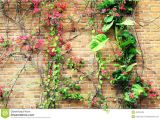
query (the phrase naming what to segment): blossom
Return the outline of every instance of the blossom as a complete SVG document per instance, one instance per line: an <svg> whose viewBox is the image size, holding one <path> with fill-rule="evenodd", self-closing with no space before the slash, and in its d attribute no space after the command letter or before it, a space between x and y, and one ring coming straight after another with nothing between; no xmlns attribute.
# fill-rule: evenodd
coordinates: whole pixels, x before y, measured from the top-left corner
<svg viewBox="0 0 160 120"><path fill-rule="evenodd" d="M108 10L104 9L101 9L103 10L100 12L104 13Z"/></svg>
<svg viewBox="0 0 160 120"><path fill-rule="evenodd" d="M35 14L40 12L40 9L36 7L35 7L33 11L34 15Z"/></svg>
<svg viewBox="0 0 160 120"><path fill-rule="evenodd" d="M32 0L33 5L34 3L34 8L33 12L34 14L40 12L40 8L39 10L38 6L40 2L40 0Z"/></svg>
<svg viewBox="0 0 160 120"><path fill-rule="evenodd" d="M53 12L53 18L60 18L62 16L61 13L55 10Z"/></svg>
<svg viewBox="0 0 160 120"><path fill-rule="evenodd" d="M29 36L19 36L18 39L22 40L26 40L29 39Z"/></svg>
<svg viewBox="0 0 160 120"><path fill-rule="evenodd" d="M156 97L157 95L157 93L155 89L154 88L150 88L148 92L148 96L151 97Z"/></svg>
<svg viewBox="0 0 160 120"><path fill-rule="evenodd" d="M120 17L120 14L118 13L115 14L116 17Z"/></svg>
<svg viewBox="0 0 160 120"><path fill-rule="evenodd" d="M48 50L49 55L52 57L56 55L56 52L55 52L53 47L49 47Z"/></svg>
<svg viewBox="0 0 160 120"><path fill-rule="evenodd" d="M35 45L35 49L42 49L42 48L44 44L44 40L43 39L39 39Z"/></svg>
<svg viewBox="0 0 160 120"><path fill-rule="evenodd" d="M103 70L105 69L101 70L101 72L103 75L107 73L107 70Z"/></svg>
<svg viewBox="0 0 160 120"><path fill-rule="evenodd" d="M154 83L151 81L149 81L148 84L150 86Z"/></svg>
<svg viewBox="0 0 160 120"><path fill-rule="evenodd" d="M134 98L134 94L132 92L131 94L130 92L129 97L133 99Z"/></svg>
<svg viewBox="0 0 160 120"><path fill-rule="evenodd" d="M152 98L158 96L154 93L149 93L149 97L151 97Z"/></svg>
<svg viewBox="0 0 160 120"><path fill-rule="evenodd" d="M126 9L124 4L121 4L120 6L120 10L123 11L127 10Z"/></svg>
<svg viewBox="0 0 160 120"><path fill-rule="evenodd" d="M40 0L32 0L32 2L33 4L38 5L40 2Z"/></svg>
<svg viewBox="0 0 160 120"><path fill-rule="evenodd" d="M66 3L58 3L57 2L56 7L63 9L61 10L66 10Z"/></svg>
<svg viewBox="0 0 160 120"><path fill-rule="evenodd" d="M66 42L65 50L68 51L71 49L71 43L69 41L67 44Z"/></svg>
<svg viewBox="0 0 160 120"><path fill-rule="evenodd" d="M111 9L115 12L117 9L115 8Z"/></svg>

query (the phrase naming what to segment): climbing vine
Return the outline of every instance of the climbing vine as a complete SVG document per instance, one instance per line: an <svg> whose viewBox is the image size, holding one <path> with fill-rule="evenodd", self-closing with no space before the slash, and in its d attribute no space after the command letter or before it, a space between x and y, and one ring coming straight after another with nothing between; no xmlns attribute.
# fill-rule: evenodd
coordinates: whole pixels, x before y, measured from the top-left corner
<svg viewBox="0 0 160 120"><path fill-rule="evenodd" d="M140 106L141 100L149 96L150 97L157 97L158 95L156 91L152 88L150 83L147 83L143 81L136 70L137 63L136 56L141 53L140 52L137 48L137 42L135 36L128 30L130 30L130 26L132 26L136 23L128 17L130 17L134 11L135 6L138 2L138 0L130 0L132 1L124 0L118 0L120 1L112 0L104 0L104 1L100 3L97 7L100 12L104 17L103 22L103 26L101 30L101 34L99 34L93 37L90 46L92 50L98 57L97 61L98 61L102 58L100 54L101 49L105 47L106 44L110 39L107 37L111 28L114 30L114 34L116 41L117 48L115 53L115 59L113 60L114 64L113 65L117 68L116 71L113 71L112 76L113 80L110 80L111 85L115 86L119 92L120 90L122 94L122 102L124 107L127 108L136 108ZM99 70L101 71L100 76L103 71Z"/></svg>
<svg viewBox="0 0 160 120"><path fill-rule="evenodd" d="M125 108L135 108L140 107L141 100L147 97L157 98L158 94L156 90L152 88L152 83L150 82L146 83L138 73L136 67L138 66L136 58L137 55L141 55L141 51L137 49L137 40L133 33L129 31L135 23L131 18L131 16L134 12L138 0L105 0L99 3L97 0L86 0L85 2L86 8L83 13L76 13L79 15L79 19L75 22L72 16L65 18L63 15L67 8L68 2L61 2L57 0L19 0L11 1L0 0L1 10L3 17L19 26L22 32L22 35L11 39L8 34L8 26L6 26L6 34L0 36L0 62L3 68L9 58L19 54L25 58L25 63L21 70L17 74L10 88L4 88L4 86L0 86L0 100L5 103L5 107L7 107L10 98L18 79L23 71L25 71L26 66L29 62L33 62L35 56L42 56L43 65L46 67L40 69L38 65L33 64L39 73L41 78L41 86L43 90L41 101L38 106L38 108L59 108L62 101L84 102L88 101L87 107L108 109L109 98L113 96L106 96L103 92L103 88L104 82L109 81L119 92L121 96L119 97L113 97ZM86 67L85 61L83 58L72 56L70 54L72 50L71 41L75 39L79 35L76 35L71 38L67 39L63 37L64 32L63 21L67 19L72 23L70 32L73 33L79 30L75 25L79 23L82 18L87 16L89 17L88 26L87 26L81 30L91 30L92 35L92 39L90 43L90 48L94 54L94 58L96 61L96 70L87 72L82 69ZM25 28L23 21L24 17L28 14L31 14L33 18L39 22L29 34ZM89 94L87 98L81 95L81 88L80 83L84 82L85 79L92 83L95 90ZM113 34L117 48L115 50L111 44L114 55L108 55L104 57L103 53L106 52L106 45L110 44L111 40L109 36L113 29ZM16 16L18 16L18 22L9 16L9 7L12 2L14 2L16 7ZM65 75L65 70L71 70L75 72L78 77L76 81L70 76ZM102 28L99 29L97 24L96 17L98 15L102 16ZM109 70L112 66L117 69L112 70L112 75L110 75ZM75 3L73 2L75 11L78 11ZM96 79L96 82L93 80Z"/></svg>

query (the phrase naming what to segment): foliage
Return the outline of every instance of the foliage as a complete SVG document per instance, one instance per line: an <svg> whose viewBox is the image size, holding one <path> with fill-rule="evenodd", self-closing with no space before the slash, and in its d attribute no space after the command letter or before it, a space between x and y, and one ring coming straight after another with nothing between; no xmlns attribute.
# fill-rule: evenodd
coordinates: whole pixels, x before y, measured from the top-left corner
<svg viewBox="0 0 160 120"><path fill-rule="evenodd" d="M140 53L139 52L136 47L137 47L137 42L135 36L130 32L129 31L129 27L135 24L136 23L132 20L128 18L126 18L127 15L131 15L133 12L135 6L138 1L136 0L129 1L123 0L115 1L117 0L104 0L99 4L97 8L100 12L101 14L105 15L103 22L102 32L101 35L105 36L105 37L104 41L107 37L108 31L112 28L113 28L115 32L115 36L118 48L118 51L115 52L115 58L114 62L116 62L117 63L113 65L118 68L117 69L117 70L112 73L112 78L114 79L110 81L111 85L113 85L123 94L123 98L124 104L126 108L136 108L140 104L139 101L144 98L150 96L148 93L149 89L151 89L151 86L150 86L141 80L140 76L137 74L136 76L134 73L135 67L136 65L137 67L136 59L136 55ZM105 46L106 42L102 42L99 48L98 44L94 43L94 39L93 38L91 42L92 48L91 46L92 51L96 51L97 57L97 61L99 69L99 71L101 70L101 66L99 61L102 59L102 55L100 55L100 50ZM99 73L99 84L101 87L102 83L101 79L101 73ZM158 94L154 91L152 95L151 96L155 98ZM94 46L98 46L96 50L93 50ZM99 34L94 38L99 39L96 37L100 35ZM135 75L134 77L133 74Z"/></svg>
<svg viewBox="0 0 160 120"><path fill-rule="evenodd" d="M91 42L90 45L91 50L95 52L101 49L106 45L104 44L108 41L108 37L107 39L106 35L102 34L99 34L93 37Z"/></svg>

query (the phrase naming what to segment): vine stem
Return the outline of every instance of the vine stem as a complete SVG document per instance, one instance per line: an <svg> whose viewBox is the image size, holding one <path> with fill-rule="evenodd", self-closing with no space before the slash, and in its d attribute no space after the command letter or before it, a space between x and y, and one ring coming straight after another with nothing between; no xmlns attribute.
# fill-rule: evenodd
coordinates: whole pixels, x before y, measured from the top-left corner
<svg viewBox="0 0 160 120"><path fill-rule="evenodd" d="M16 84L18 79L25 68L28 62L28 59L26 59L25 63L17 75L17 76L10 90L8 95L7 100L5 107L6 108L7 108L10 96L12 92L14 87ZM29 55L29 57L30 57L30 56Z"/></svg>

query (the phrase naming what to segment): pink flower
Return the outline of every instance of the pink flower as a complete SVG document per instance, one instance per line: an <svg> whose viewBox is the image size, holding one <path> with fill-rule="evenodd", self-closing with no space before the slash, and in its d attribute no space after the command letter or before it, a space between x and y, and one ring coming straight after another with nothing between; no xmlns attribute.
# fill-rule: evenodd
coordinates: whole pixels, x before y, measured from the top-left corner
<svg viewBox="0 0 160 120"><path fill-rule="evenodd" d="M44 40L43 39L39 39L35 45L35 49L42 49L42 48L44 44Z"/></svg>
<svg viewBox="0 0 160 120"><path fill-rule="evenodd" d="M61 13L57 12L59 11L54 10L53 13L54 17L53 15L53 18L60 18L62 16Z"/></svg>
<svg viewBox="0 0 160 120"><path fill-rule="evenodd" d="M32 0L32 2L33 4L38 5L40 2L40 0Z"/></svg>
<svg viewBox="0 0 160 120"><path fill-rule="evenodd" d="M103 75L107 73L107 70L101 70L101 71Z"/></svg>
<svg viewBox="0 0 160 120"><path fill-rule="evenodd" d="M33 11L34 15L35 14L40 12L40 9L36 7L35 7Z"/></svg>
<svg viewBox="0 0 160 120"><path fill-rule="evenodd" d="M101 9L103 10L100 12L104 13L108 11L106 9Z"/></svg>
<svg viewBox="0 0 160 120"><path fill-rule="evenodd" d="M150 97L152 98L158 96L154 93L150 93L149 96Z"/></svg>
<svg viewBox="0 0 160 120"><path fill-rule="evenodd" d="M18 39L22 40L26 40L29 39L29 36L19 36Z"/></svg>
<svg viewBox="0 0 160 120"><path fill-rule="evenodd" d="M111 9L115 12L117 9L115 8Z"/></svg>
<svg viewBox="0 0 160 120"><path fill-rule="evenodd" d="M120 14L118 13L115 14L116 17L120 17Z"/></svg>

